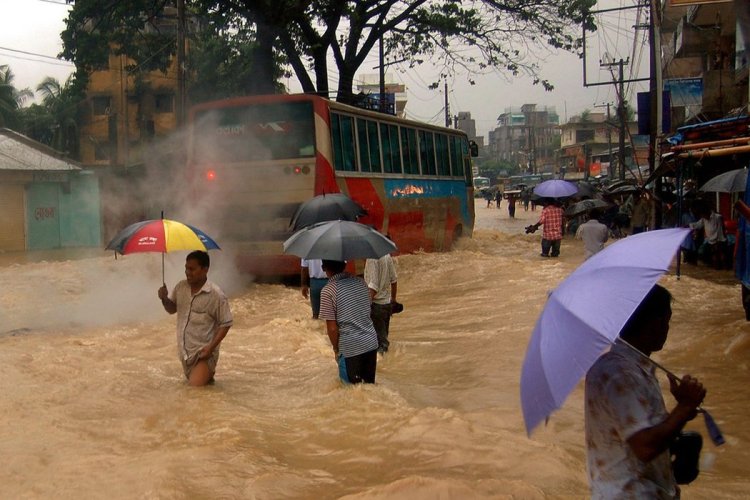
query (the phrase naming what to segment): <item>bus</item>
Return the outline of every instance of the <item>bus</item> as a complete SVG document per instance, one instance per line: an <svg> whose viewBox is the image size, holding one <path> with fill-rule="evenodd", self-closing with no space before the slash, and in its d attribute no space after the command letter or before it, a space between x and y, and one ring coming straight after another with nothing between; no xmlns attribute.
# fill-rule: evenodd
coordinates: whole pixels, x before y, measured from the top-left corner
<svg viewBox="0 0 750 500"><path fill-rule="evenodd" d="M291 275L299 272L299 258L282 254L282 244L292 233L288 223L300 203L317 195L342 192L368 211L358 222L370 225L393 240L401 253L448 250L459 237L473 235L474 215L471 150L466 134L459 130L425 124L342 104L312 94L279 94L275 95L241 97L199 104L191 108L187 171L200 207L206 232L220 238L223 247L233 250L242 269L257 275Z"/></svg>
<svg viewBox="0 0 750 500"><path fill-rule="evenodd" d="M486 177L478 176L472 179L473 183L474 195L476 197L481 197L483 190L484 190L490 187L490 179Z"/></svg>

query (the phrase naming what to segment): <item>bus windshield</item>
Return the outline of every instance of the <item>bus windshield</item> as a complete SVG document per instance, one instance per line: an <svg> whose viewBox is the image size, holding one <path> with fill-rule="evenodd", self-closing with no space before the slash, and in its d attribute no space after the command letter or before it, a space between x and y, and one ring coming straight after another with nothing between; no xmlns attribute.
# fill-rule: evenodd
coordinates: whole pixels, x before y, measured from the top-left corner
<svg viewBox="0 0 750 500"><path fill-rule="evenodd" d="M315 157L315 147L313 112L312 102L287 102L283 103L263 103L231 107L221 107L197 110L193 120L193 142L192 157L194 163L229 163L255 161L264 161Z"/></svg>

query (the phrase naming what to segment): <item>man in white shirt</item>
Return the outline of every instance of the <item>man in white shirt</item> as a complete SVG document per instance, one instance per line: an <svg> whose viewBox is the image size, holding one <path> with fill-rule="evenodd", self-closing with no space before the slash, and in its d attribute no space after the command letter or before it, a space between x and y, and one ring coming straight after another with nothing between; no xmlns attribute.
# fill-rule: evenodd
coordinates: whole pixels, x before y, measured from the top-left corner
<svg viewBox="0 0 750 500"><path fill-rule="evenodd" d="M577 228L576 235L576 239L582 239L584 243L584 261L596 253L603 249L605 243L608 239L609 233L607 226L599 222L600 214L599 210L592 210L588 221Z"/></svg>
<svg viewBox="0 0 750 500"><path fill-rule="evenodd" d="M388 339L390 319L392 314L392 304L396 302L397 286L397 275L395 265L391 256L387 254L379 259L367 259L364 272L364 277L370 292L371 303L371 318L378 337L378 353L387 353L390 343Z"/></svg>
<svg viewBox="0 0 750 500"><path fill-rule="evenodd" d="M306 299L309 298L311 304L313 319L319 318L321 290L328 281L328 277L322 267L322 260L318 259L301 259L301 293Z"/></svg>

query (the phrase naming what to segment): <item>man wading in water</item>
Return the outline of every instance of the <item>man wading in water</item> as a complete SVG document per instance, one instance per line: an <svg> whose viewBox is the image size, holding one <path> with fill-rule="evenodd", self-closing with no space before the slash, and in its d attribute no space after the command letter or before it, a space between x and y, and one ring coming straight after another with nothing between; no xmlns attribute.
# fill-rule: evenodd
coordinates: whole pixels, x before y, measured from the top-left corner
<svg viewBox="0 0 750 500"><path fill-rule="evenodd" d="M210 263L208 252L194 251L187 256L185 266L186 280L180 281L169 295L165 284L157 292L165 310L170 314L177 314L177 338L178 352L186 378L192 386L202 386L213 382L219 355L219 346L232 325L232 317L227 298L219 287L207 280Z"/></svg>

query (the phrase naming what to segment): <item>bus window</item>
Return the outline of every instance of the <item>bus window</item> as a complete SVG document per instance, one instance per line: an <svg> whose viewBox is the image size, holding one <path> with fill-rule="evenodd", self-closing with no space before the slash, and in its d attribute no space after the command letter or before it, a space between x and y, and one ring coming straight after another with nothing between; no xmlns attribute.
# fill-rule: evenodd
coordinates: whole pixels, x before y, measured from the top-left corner
<svg viewBox="0 0 750 500"><path fill-rule="evenodd" d="M354 129L352 117L332 113L331 118L332 138L334 154L334 165L336 170L349 171L356 171L354 147Z"/></svg>
<svg viewBox="0 0 750 500"><path fill-rule="evenodd" d="M470 176L473 170L472 167L472 162L471 157L469 153L469 145L467 139L461 138L461 143L464 160L464 171L466 178L467 184L468 184Z"/></svg>
<svg viewBox="0 0 750 500"><path fill-rule="evenodd" d="M436 149L437 155L437 169L438 175L445 176L450 176L450 165L448 145L448 137L444 134L439 134L435 134Z"/></svg>
<svg viewBox="0 0 750 500"><path fill-rule="evenodd" d="M422 130L419 130L419 142L421 166L423 175L436 175L435 157L433 133Z"/></svg>
<svg viewBox="0 0 750 500"><path fill-rule="evenodd" d="M193 120L193 138L191 149L193 163L228 163L302 158L315 156L315 141L312 102L291 102L289 103L255 104L232 107L208 109L197 112Z"/></svg>
<svg viewBox="0 0 750 500"><path fill-rule="evenodd" d="M464 173L461 143L461 138L456 136L450 136L451 173L453 177L463 177Z"/></svg>
<svg viewBox="0 0 750 500"><path fill-rule="evenodd" d="M360 170L364 172L372 172L372 167L370 159L370 150L367 132L367 120L358 117L356 121L357 129L358 147Z"/></svg>
<svg viewBox="0 0 750 500"><path fill-rule="evenodd" d="M409 174L419 174L418 154L416 136L416 130L411 128L403 127L400 128L401 136L401 144L402 160L404 168L404 173Z"/></svg>
<svg viewBox="0 0 750 500"><path fill-rule="evenodd" d="M398 130L396 126L383 123L380 123L380 129L383 158L383 171L386 173L401 173L400 156L398 136Z"/></svg>
<svg viewBox="0 0 750 500"><path fill-rule="evenodd" d="M390 151L391 153L392 173L402 173L400 149L398 130L397 126L392 124L388 126L389 131Z"/></svg>
<svg viewBox="0 0 750 500"><path fill-rule="evenodd" d="M367 132L370 148L369 152L370 158L371 172L382 172L380 149L380 141L378 133L378 127L376 122L371 120L367 120Z"/></svg>

